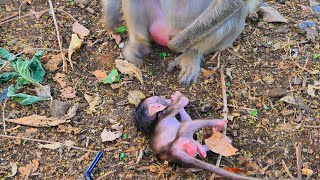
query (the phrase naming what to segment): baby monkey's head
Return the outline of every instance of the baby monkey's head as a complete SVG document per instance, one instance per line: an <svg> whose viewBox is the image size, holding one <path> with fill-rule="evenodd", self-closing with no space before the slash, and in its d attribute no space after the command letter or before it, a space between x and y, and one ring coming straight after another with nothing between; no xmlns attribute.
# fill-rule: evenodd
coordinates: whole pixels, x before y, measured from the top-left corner
<svg viewBox="0 0 320 180"><path fill-rule="evenodd" d="M140 130L145 133L151 133L153 129L153 127L158 118L159 113L161 112L168 107L171 103L171 101L162 97L156 96L151 96L151 97L144 99L137 107L133 114L137 125Z"/></svg>

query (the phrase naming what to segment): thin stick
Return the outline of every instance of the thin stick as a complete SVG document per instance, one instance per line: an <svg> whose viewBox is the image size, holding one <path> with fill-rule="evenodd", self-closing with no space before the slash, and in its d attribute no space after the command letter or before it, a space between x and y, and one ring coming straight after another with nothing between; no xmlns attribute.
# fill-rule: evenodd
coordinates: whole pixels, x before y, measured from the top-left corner
<svg viewBox="0 0 320 180"><path fill-rule="evenodd" d="M296 147L297 164L297 168L298 178L300 180L302 179L302 170L301 172L302 166L302 160L301 155L302 157L301 153L302 149L302 144L300 141Z"/></svg>
<svg viewBox="0 0 320 180"><path fill-rule="evenodd" d="M255 109L250 108L242 107L231 105L228 104L227 106L230 107L237 109L248 110L248 111L252 111Z"/></svg>
<svg viewBox="0 0 320 180"><path fill-rule="evenodd" d="M286 172L289 176L290 178L294 179L294 177L289 170L284 160L282 160L282 165Z"/></svg>
<svg viewBox="0 0 320 180"><path fill-rule="evenodd" d="M227 49L228 52L237 57L243 60L243 61L248 62L248 60L242 56L238 54L237 54L229 49Z"/></svg>
<svg viewBox="0 0 320 180"><path fill-rule="evenodd" d="M21 17L21 11L22 5L26 3L26 0L24 0L20 5L18 10L19 20Z"/></svg>
<svg viewBox="0 0 320 180"><path fill-rule="evenodd" d="M117 171L110 171L105 174L96 179L97 180L107 179L108 178L105 178L111 174L115 173Z"/></svg>
<svg viewBox="0 0 320 180"><path fill-rule="evenodd" d="M12 15L0 20L0 22L2 22L13 18L18 16L18 14L14 14Z"/></svg>
<svg viewBox="0 0 320 180"><path fill-rule="evenodd" d="M63 50L61 41L60 37L61 37L59 32L59 28L57 22L54 10L52 3L52 1L50 0L48 0L50 7L51 13L53 18L56 31L56 33L57 37L60 50L61 57L63 60L63 71L66 71L67 69L67 64L66 60L62 51Z"/></svg>
<svg viewBox="0 0 320 180"><path fill-rule="evenodd" d="M11 22L11 21L22 18L34 15L34 13L30 13L25 15L24 15L20 17L18 17L18 14L15 14L5 18L1 20L0 21L0 25L4 24L5 23ZM72 19L75 21L77 21L71 14L63 10L58 8L54 8L54 10L60 11L66 14ZM50 9L45 9L47 10L39 11L40 12L46 12L52 10Z"/></svg>
<svg viewBox="0 0 320 180"><path fill-rule="evenodd" d="M224 108L223 109L223 115L225 120L227 120L228 116L227 93L227 88L225 84L225 77L224 73L225 65L222 65L220 71L221 82L222 92ZM221 162L222 157L221 153L217 159L216 166L219 167ZM225 125L223 132L224 135L226 135L226 131L227 125ZM215 175L212 175L210 178L214 179L215 177ZM219 59L219 56L218 57Z"/></svg>
<svg viewBox="0 0 320 180"><path fill-rule="evenodd" d="M15 55L11 56L12 57L8 59L0 68L1 71L7 64L8 64L13 60L14 60L20 55L24 53L24 52L25 51L21 52Z"/></svg>
<svg viewBox="0 0 320 180"><path fill-rule="evenodd" d="M320 128L320 126L316 126L308 125L303 125L303 127L308 128Z"/></svg>
<svg viewBox="0 0 320 180"><path fill-rule="evenodd" d="M30 51L42 50L45 51L58 52L62 52L60 51L62 50L51 49L53 48L30 48ZM63 50L62 51L64 52L68 51L69 50L65 49Z"/></svg>
<svg viewBox="0 0 320 180"><path fill-rule="evenodd" d="M11 139L19 139L31 141L43 143L48 143L50 144L59 143L67 147L69 147L75 149L84 151L89 152L97 153L98 151L91 150L75 146L67 145L59 142L44 140L36 139L21 137L12 136L8 135L1 135L0 133L0 137Z"/></svg>

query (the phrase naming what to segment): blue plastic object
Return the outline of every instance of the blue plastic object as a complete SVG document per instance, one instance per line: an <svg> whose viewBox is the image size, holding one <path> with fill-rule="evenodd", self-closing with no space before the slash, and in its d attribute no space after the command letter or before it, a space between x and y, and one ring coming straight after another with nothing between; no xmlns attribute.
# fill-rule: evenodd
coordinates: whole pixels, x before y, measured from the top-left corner
<svg viewBox="0 0 320 180"><path fill-rule="evenodd" d="M93 180L92 175L91 177L91 172L92 172L94 168L102 157L103 155L103 151L99 151L95 158L90 165L85 174L85 179L88 180Z"/></svg>
<svg viewBox="0 0 320 180"><path fill-rule="evenodd" d="M303 21L299 24L299 28L302 30L304 30L308 27L309 28L313 27L317 25L317 23L312 21Z"/></svg>
<svg viewBox="0 0 320 180"><path fill-rule="evenodd" d="M8 98L7 93L8 93L8 89L6 89L1 92L0 90L0 103L1 103L7 99Z"/></svg>

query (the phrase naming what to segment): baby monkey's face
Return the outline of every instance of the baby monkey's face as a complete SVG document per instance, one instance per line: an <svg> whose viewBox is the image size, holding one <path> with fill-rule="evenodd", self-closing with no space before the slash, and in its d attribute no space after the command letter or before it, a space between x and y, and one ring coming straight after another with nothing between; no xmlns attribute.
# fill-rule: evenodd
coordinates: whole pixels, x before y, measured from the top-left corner
<svg viewBox="0 0 320 180"><path fill-rule="evenodd" d="M155 115L158 112L162 111L170 105L171 105L171 100L163 98L164 97L157 96L154 96L147 98L145 101L149 116Z"/></svg>

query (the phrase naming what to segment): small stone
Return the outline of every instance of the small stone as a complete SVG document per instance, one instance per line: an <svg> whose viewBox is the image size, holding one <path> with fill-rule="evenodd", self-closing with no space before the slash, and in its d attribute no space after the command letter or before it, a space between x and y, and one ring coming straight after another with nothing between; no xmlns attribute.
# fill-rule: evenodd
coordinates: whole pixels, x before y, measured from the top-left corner
<svg viewBox="0 0 320 180"><path fill-rule="evenodd" d="M82 5L86 5L90 2L87 0L76 0L73 2L84 4Z"/></svg>
<svg viewBox="0 0 320 180"><path fill-rule="evenodd" d="M237 130L233 130L232 132L232 136L235 137L239 136L238 135L238 131Z"/></svg>
<svg viewBox="0 0 320 180"><path fill-rule="evenodd" d="M279 88L274 88L270 90L269 89L268 97L277 98L281 98L285 96L286 96L286 90L283 88L277 87Z"/></svg>
<svg viewBox="0 0 320 180"><path fill-rule="evenodd" d="M123 49L125 45L122 41L119 45L119 48Z"/></svg>
<svg viewBox="0 0 320 180"><path fill-rule="evenodd" d="M291 83L294 85L301 85L302 83L302 79L298 77L294 77L291 79Z"/></svg>
<svg viewBox="0 0 320 180"><path fill-rule="evenodd" d="M201 112L206 113L210 111L211 109L211 105L210 104L206 104L201 107Z"/></svg>

